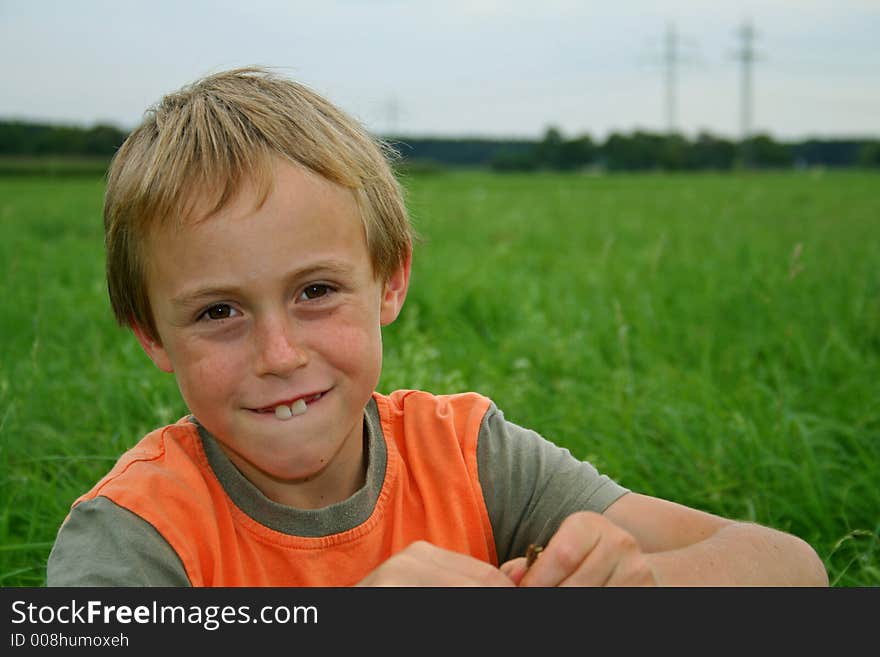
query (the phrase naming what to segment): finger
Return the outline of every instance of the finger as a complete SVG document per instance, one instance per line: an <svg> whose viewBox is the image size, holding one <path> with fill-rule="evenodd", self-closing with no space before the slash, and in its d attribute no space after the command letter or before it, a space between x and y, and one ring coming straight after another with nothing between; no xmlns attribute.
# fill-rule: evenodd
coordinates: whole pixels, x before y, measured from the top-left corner
<svg viewBox="0 0 880 657"><path fill-rule="evenodd" d="M614 572L620 556L614 549L612 545L613 542L608 540L606 536L600 536L593 548L577 566L560 582L559 586L566 587L598 587L607 586Z"/></svg>
<svg viewBox="0 0 880 657"><path fill-rule="evenodd" d="M634 536L613 526L609 532L602 534L595 547L574 572L562 582L560 586L625 586L648 585L655 583L654 575Z"/></svg>
<svg viewBox="0 0 880 657"><path fill-rule="evenodd" d="M578 570L594 549L599 539L600 535L589 526L577 527L570 524L567 528L563 526L557 532L521 580L519 585L544 587L558 586Z"/></svg>
<svg viewBox="0 0 880 657"><path fill-rule="evenodd" d="M605 585L610 586L630 587L635 586L657 586L658 582L656 574L643 553L633 554L628 556L618 562Z"/></svg>
<svg viewBox="0 0 880 657"><path fill-rule="evenodd" d="M595 586L604 584L610 577L614 569L616 557L613 549L614 541L609 545L608 537L630 536L601 514L590 512L579 512L569 516L564 520L532 567L519 584L530 586L557 586L565 582L576 585Z"/></svg>
<svg viewBox="0 0 880 657"><path fill-rule="evenodd" d="M467 555L442 548L426 542L419 542L407 548L416 560L429 564L441 585L458 586L512 586L513 582L504 572L488 563Z"/></svg>
<svg viewBox="0 0 880 657"><path fill-rule="evenodd" d="M514 585L518 585L528 569L526 563L526 559L523 557L517 557L506 562L499 567L500 571L512 581Z"/></svg>

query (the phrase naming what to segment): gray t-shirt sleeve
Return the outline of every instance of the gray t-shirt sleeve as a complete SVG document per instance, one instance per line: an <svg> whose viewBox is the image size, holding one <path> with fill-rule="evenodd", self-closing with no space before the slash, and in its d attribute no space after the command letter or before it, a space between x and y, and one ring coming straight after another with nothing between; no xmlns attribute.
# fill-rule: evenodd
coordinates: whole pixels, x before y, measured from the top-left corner
<svg viewBox="0 0 880 657"><path fill-rule="evenodd" d="M106 498L100 496L76 505L59 531L47 562L47 585L53 587L118 586L123 587L146 586L167 586L172 587L191 586L184 568L177 554L153 526L135 514Z"/></svg>
<svg viewBox="0 0 880 657"><path fill-rule="evenodd" d="M483 420L478 440L477 455L480 481L495 539L499 563L524 554L530 543L545 545L566 517L577 511L594 511L600 513L629 490L599 472L590 463L576 459L569 451L548 441L538 434L506 420L501 412L493 403Z"/></svg>

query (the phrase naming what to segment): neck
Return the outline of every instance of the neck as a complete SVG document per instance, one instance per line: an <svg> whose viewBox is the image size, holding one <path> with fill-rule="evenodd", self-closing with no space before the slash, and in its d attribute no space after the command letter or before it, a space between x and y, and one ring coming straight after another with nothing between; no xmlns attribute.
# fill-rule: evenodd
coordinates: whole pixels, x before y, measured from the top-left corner
<svg viewBox="0 0 880 657"><path fill-rule="evenodd" d="M361 421L352 434L351 439L345 441L340 449L325 466L301 478L289 479L278 478L258 468L218 440L218 444L230 460L248 481L258 488L262 494L272 501L283 505L306 510L319 509L343 501L351 496L364 486L366 477L367 459L367 437Z"/></svg>

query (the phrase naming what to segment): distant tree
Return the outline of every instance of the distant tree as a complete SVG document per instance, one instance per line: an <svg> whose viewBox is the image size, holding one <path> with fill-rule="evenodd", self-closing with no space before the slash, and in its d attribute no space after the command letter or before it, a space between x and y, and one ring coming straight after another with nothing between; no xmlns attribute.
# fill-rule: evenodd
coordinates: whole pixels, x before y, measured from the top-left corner
<svg viewBox="0 0 880 657"><path fill-rule="evenodd" d="M697 169L728 170L732 168L736 159L737 146L731 141L722 139L702 131L688 149L688 168Z"/></svg>
<svg viewBox="0 0 880 657"><path fill-rule="evenodd" d="M497 139L422 137L385 137L384 139L396 150L404 161L432 162L443 165L456 166L495 166L497 161L503 163L512 158L519 161L524 154L531 158L535 147L535 141Z"/></svg>
<svg viewBox="0 0 880 657"><path fill-rule="evenodd" d="M574 170L588 166L596 160L596 148L588 134L570 140L566 139L558 128L551 125L546 131L542 139L535 147L533 153L533 168L568 171Z"/></svg>
<svg viewBox="0 0 880 657"><path fill-rule="evenodd" d="M14 122L2 122L0 125L0 154L23 154L25 151L25 130L21 124Z"/></svg>
<svg viewBox="0 0 880 657"><path fill-rule="evenodd" d="M761 168L778 168L791 167L794 162L794 155L790 146L775 142L769 135L757 135L741 142L741 163L746 166L753 166Z"/></svg>
<svg viewBox="0 0 880 657"><path fill-rule="evenodd" d="M880 167L880 142L876 141L869 141L862 144L859 151L858 162L859 166L869 168L876 168Z"/></svg>
<svg viewBox="0 0 880 657"><path fill-rule="evenodd" d="M86 150L86 134L84 130L67 126L52 126L41 133L40 137L36 143L36 153L42 155L53 155L84 154Z"/></svg>
<svg viewBox="0 0 880 657"><path fill-rule="evenodd" d="M97 125L89 129L73 126L38 124L16 121L0 121L0 154L37 156L44 155L77 155L112 156L128 134L117 128L107 125Z"/></svg>
<svg viewBox="0 0 880 657"><path fill-rule="evenodd" d="M535 154L535 147L528 151L514 150L505 148L498 151L494 154L490 160L490 166L493 170L501 172L523 172L536 171L538 164Z"/></svg>
<svg viewBox="0 0 880 657"><path fill-rule="evenodd" d="M663 167L663 153L666 143L666 136L654 135L641 131L637 131L629 136L614 133L609 136L602 148L602 153L605 163L609 170L648 170Z"/></svg>
<svg viewBox="0 0 880 657"><path fill-rule="evenodd" d="M673 134L663 137L659 142L655 142L658 149L658 162L661 168L674 171L688 168L690 144L684 137L678 134Z"/></svg>
<svg viewBox="0 0 880 657"><path fill-rule="evenodd" d="M570 170L581 169L592 164L595 160L596 156L596 148L590 136L584 135L577 138L563 142L559 149L559 167L563 170Z"/></svg>
<svg viewBox="0 0 880 657"><path fill-rule="evenodd" d="M561 168L562 160L562 154L564 139L560 130L554 126L549 126L546 131L543 138L538 144L535 150L535 160L539 168L556 169Z"/></svg>
<svg viewBox="0 0 880 657"><path fill-rule="evenodd" d="M113 126L102 124L98 124L87 131L85 135L84 152L90 155L113 155L122 144L127 136L125 132Z"/></svg>
<svg viewBox="0 0 880 657"><path fill-rule="evenodd" d="M606 140L602 147L602 154L605 165L610 171L623 170L629 170L641 168L642 164L631 139L622 134L612 133Z"/></svg>
<svg viewBox="0 0 880 657"><path fill-rule="evenodd" d="M804 142L792 145L792 150L796 163L800 166L814 166L845 167L854 166L859 163L864 142L857 140L820 140L812 139Z"/></svg>

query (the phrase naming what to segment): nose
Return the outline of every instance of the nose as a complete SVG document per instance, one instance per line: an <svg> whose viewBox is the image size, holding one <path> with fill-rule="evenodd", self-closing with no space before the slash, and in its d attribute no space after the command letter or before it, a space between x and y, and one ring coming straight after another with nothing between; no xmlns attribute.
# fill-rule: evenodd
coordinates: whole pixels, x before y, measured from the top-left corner
<svg viewBox="0 0 880 657"><path fill-rule="evenodd" d="M297 339L295 327L292 320L287 317L271 317L263 319L256 324L254 341L255 351L255 364L258 374L266 375L286 376L308 363L308 355L301 339Z"/></svg>

